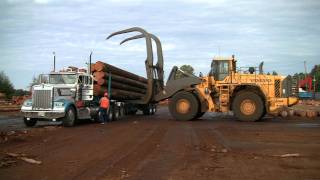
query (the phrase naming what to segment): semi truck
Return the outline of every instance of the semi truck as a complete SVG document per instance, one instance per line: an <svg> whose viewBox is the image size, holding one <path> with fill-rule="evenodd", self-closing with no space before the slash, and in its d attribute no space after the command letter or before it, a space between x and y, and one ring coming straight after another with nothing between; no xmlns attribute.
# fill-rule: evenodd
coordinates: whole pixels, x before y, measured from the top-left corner
<svg viewBox="0 0 320 180"><path fill-rule="evenodd" d="M109 120L116 120L125 115L134 115L139 109L146 115L153 115L156 111L156 105L158 101L154 100L154 95L159 93L163 87L163 60L160 56L158 62L154 65L151 48L147 46L148 57L145 63L146 68L147 78L144 78L101 61L96 62L97 68L101 72L97 72L92 68L91 59L91 54L88 70L86 71L71 67L63 71L49 73L40 75L40 82L32 87L32 97L24 102L21 108L24 122L26 126L34 126L39 121L62 121L63 125L68 127L73 126L80 120L89 119L93 121L98 121L99 111L99 100L105 92L109 92L110 103L110 107L108 111ZM147 44L151 43L151 38L156 41L157 45L161 47L160 41L153 35L151 35L141 28L133 28L133 31L137 31L143 33L147 37ZM103 79L97 75L104 75ZM102 80L102 84L96 84Z"/></svg>
<svg viewBox="0 0 320 180"><path fill-rule="evenodd" d="M52 72L48 74L44 74L40 75L40 83L32 87L32 98L25 101L22 106L21 110L24 116L24 123L28 126L34 126L39 121L62 121L63 126L74 126L79 120L89 119L93 121L98 121L99 100L101 96L95 94L93 86L94 86L94 78L92 74L82 71L73 71L70 69L64 72ZM113 92L111 93L110 102L110 106L108 114L110 120L116 120L125 115L134 114L139 110L143 110L144 114L151 115L155 113L156 109L156 104L140 104L128 102L124 99L119 100L112 97Z"/></svg>

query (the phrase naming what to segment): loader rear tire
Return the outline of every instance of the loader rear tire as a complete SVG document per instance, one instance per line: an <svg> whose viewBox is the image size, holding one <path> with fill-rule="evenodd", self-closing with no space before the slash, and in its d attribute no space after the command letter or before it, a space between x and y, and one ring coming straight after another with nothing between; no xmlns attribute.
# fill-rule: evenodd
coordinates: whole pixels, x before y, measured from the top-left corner
<svg viewBox="0 0 320 180"><path fill-rule="evenodd" d="M173 97L169 102L169 110L171 114L173 117L174 118L178 120L185 121L191 120L197 117L198 114L199 104L197 97L193 94L194 93L182 91L173 96Z"/></svg>
<svg viewBox="0 0 320 180"><path fill-rule="evenodd" d="M264 104L262 99L260 96L253 92L245 91L244 91L237 93L237 94L233 101L232 106L233 111L236 117L241 121L256 121L260 119L261 119L264 114L265 110Z"/></svg>

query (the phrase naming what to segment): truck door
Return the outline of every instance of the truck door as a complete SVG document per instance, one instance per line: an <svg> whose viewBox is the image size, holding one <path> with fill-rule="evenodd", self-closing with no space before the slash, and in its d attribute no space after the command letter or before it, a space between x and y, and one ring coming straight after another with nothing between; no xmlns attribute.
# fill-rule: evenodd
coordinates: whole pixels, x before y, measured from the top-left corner
<svg viewBox="0 0 320 180"><path fill-rule="evenodd" d="M93 81L91 76L83 76L83 80L82 95L82 100L86 100L87 101L93 100Z"/></svg>

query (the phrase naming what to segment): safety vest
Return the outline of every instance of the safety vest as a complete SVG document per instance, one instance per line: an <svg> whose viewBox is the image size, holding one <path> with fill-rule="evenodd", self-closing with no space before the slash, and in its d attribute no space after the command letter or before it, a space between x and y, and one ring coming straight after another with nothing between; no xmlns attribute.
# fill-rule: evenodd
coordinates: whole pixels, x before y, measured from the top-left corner
<svg viewBox="0 0 320 180"><path fill-rule="evenodd" d="M102 97L100 101L100 106L101 108L105 108L105 109L109 108L109 99L106 97Z"/></svg>

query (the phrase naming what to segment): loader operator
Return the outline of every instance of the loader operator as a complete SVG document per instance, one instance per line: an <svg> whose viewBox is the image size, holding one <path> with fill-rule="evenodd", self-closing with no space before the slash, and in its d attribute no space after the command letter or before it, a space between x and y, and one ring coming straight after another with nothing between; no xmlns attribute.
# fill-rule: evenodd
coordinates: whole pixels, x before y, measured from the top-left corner
<svg viewBox="0 0 320 180"><path fill-rule="evenodd" d="M109 101L108 94L106 91L104 94L104 98L103 96L100 100L100 114L99 112L100 117L99 117L101 124L103 124L107 122L108 122L108 117L107 113L109 106Z"/></svg>

